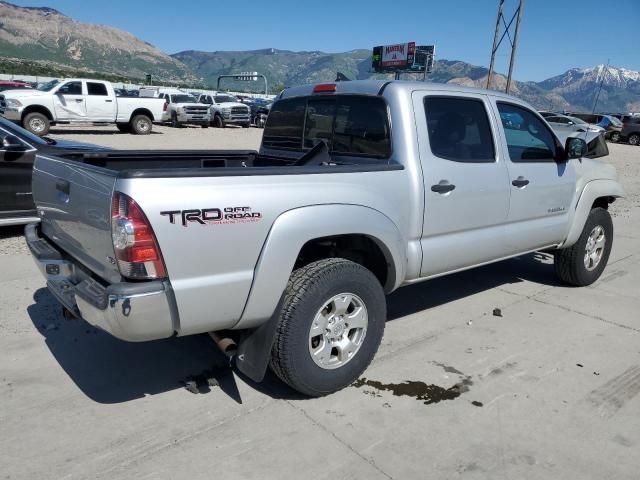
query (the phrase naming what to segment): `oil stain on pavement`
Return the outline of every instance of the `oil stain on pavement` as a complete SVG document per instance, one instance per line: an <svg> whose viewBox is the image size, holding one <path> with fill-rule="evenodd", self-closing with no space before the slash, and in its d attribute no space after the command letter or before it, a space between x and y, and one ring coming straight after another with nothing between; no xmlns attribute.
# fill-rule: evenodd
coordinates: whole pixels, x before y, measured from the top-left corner
<svg viewBox="0 0 640 480"><path fill-rule="evenodd" d="M389 391L395 396L408 396L420 401L427 405L438 403L444 400L452 400L459 397L463 393L468 392L470 387L473 383L469 377L464 377L461 381L450 387L446 388L432 384L427 384L421 381L406 381L402 383L384 383L377 381L368 379L363 377L352 384L355 388L369 387L379 391Z"/></svg>

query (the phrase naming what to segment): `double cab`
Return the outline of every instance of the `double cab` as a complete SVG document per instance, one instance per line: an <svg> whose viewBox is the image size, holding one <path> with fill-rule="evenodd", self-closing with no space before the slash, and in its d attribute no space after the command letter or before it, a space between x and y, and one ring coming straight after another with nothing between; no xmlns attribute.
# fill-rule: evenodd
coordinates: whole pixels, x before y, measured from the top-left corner
<svg viewBox="0 0 640 480"><path fill-rule="evenodd" d="M556 274L565 283L583 287L597 281L607 263L614 236L608 205L625 194L606 158L590 158L584 139L570 136L563 142L528 103L498 92L419 82L370 80L301 86L283 90L271 108L259 151L109 152L72 161L50 155L37 155L32 186L40 223L27 226L26 241L52 292L71 313L126 341L142 341L208 332L236 341L235 367L260 382L268 366L288 385L309 396L325 395L351 384L370 364L382 339L386 318L385 295L400 287L542 249L553 254Z"/></svg>

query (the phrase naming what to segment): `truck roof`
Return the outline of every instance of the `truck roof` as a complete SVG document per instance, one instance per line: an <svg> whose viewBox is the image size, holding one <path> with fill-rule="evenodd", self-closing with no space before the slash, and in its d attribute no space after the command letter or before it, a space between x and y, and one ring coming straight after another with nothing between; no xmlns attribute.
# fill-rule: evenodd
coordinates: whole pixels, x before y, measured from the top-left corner
<svg viewBox="0 0 640 480"><path fill-rule="evenodd" d="M442 91L447 92L463 92L486 95L488 93L492 95L521 101L520 99L499 91L468 87L454 84L447 84L428 82L397 80L356 80L354 81L332 82L326 82L326 84L335 84L336 88L335 92L339 94L350 94L379 95L383 89L388 90L394 89L411 91L418 90ZM282 93L280 98L286 98L311 95L316 84L309 84L285 89Z"/></svg>

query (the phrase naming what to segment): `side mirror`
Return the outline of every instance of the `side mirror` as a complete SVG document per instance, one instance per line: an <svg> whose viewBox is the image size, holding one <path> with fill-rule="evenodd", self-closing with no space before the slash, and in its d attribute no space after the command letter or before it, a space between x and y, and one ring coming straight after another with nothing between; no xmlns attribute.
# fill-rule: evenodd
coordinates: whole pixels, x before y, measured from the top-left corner
<svg viewBox="0 0 640 480"><path fill-rule="evenodd" d="M588 150L587 143L581 138L574 137L570 137L566 139L565 150L565 159L568 160L573 159L580 158L586 155Z"/></svg>
<svg viewBox="0 0 640 480"><path fill-rule="evenodd" d="M2 140L0 145L3 150L16 152L17 151L22 151L26 150L26 145L18 139L18 137L9 134L5 136Z"/></svg>

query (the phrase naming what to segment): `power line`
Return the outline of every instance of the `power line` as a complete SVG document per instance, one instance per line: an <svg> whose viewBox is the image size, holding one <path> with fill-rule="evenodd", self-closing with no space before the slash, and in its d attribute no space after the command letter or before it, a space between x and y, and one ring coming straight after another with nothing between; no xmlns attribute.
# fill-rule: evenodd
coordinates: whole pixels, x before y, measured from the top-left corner
<svg viewBox="0 0 640 480"><path fill-rule="evenodd" d="M505 92L509 93L511 84L516 51L519 34L522 11L524 6L524 0L520 0L516 10L508 23L506 21L504 17L504 0L500 0L499 4L492 50L486 88L490 88L494 70L496 53L506 35L511 46L511 50L509 68ZM515 19L515 32L512 40L510 33L510 29ZM505 26L504 31L500 37L500 27L501 23Z"/></svg>

